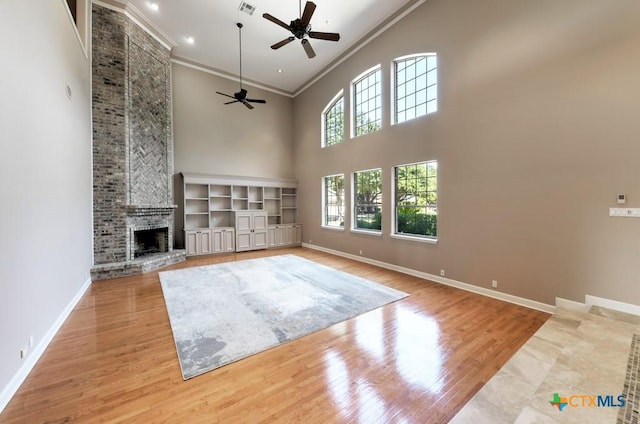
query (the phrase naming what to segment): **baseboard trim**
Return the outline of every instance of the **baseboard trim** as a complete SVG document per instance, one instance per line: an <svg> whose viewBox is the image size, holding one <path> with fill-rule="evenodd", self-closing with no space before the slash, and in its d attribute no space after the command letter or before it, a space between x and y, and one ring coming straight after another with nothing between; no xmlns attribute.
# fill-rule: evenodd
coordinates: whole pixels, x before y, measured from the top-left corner
<svg viewBox="0 0 640 424"><path fill-rule="evenodd" d="M590 305L598 306L622 312L640 316L640 306L638 305L630 304L613 300L589 295L585 295L585 304Z"/></svg>
<svg viewBox="0 0 640 424"><path fill-rule="evenodd" d="M72 300L68 304L37 345L31 351L24 361L22 365L8 384L4 387L0 393L0 414L3 411L29 374L59 330L80 300L91 284L91 279L87 279L83 284Z"/></svg>
<svg viewBox="0 0 640 424"><path fill-rule="evenodd" d="M591 305L589 305L567 299L556 297L556 307L557 307L573 311L582 312L588 312Z"/></svg>
<svg viewBox="0 0 640 424"><path fill-rule="evenodd" d="M442 284L489 297L548 313L553 314L556 308L555 306L485 288L443 277L380 261L327 248L311 244L303 243L302 246L312 249L332 254L365 263L396 271Z"/></svg>

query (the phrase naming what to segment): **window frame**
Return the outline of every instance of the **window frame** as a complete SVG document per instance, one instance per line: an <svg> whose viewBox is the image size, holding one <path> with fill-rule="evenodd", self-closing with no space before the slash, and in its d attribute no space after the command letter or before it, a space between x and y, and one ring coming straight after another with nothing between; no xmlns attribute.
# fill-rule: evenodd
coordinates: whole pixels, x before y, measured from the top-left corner
<svg viewBox="0 0 640 424"><path fill-rule="evenodd" d="M334 146L344 142L345 140L345 106L344 91L342 88L331 100L327 105L322 112L321 117L321 148L324 148ZM342 135L341 140L331 144L327 144L327 138L326 117L329 112L336 106L339 101L342 101Z"/></svg>
<svg viewBox="0 0 640 424"><path fill-rule="evenodd" d="M88 58L88 53L89 33L90 19L92 4L91 0L61 0L63 3L75 32L79 43L85 57Z"/></svg>
<svg viewBox="0 0 640 424"><path fill-rule="evenodd" d="M344 182L344 173L336 173L338 174L327 175L322 177L321 183L322 197L322 218L321 227L323 228L340 231L344 231L345 227L346 213L346 200L345 194L346 192ZM329 213L328 208L329 206L327 196L328 192L327 187L327 178L338 177L342 177L342 197L343 201L342 208L342 216L343 218L341 226L328 225L328 217L332 215ZM338 217L340 216L338 213Z"/></svg>
<svg viewBox="0 0 640 424"><path fill-rule="evenodd" d="M382 212L384 204L383 187L383 175L382 168L374 168L370 169L356 171L351 174L351 200L352 208L351 231L365 234L376 235L382 235ZM379 202L378 204L379 212L381 216L380 229L359 228L357 224L358 220L358 207L360 206L357 200L358 191L357 190L357 174L364 173L378 171L380 175L379 178L380 185Z"/></svg>
<svg viewBox="0 0 640 424"><path fill-rule="evenodd" d="M427 160L396 165L391 168L392 210L392 220L391 231L389 235L393 238L413 241L431 244L437 244L439 232L438 229L438 212L436 212L436 235L434 236L409 233L404 233L398 232L398 216L397 212L398 208L397 195L397 188L396 184L397 178L396 174L398 168L413 165L435 163L436 165L436 191L435 189L436 197L435 209L438 210L439 176L440 176L439 169L438 160L433 159ZM428 205L424 205L425 209Z"/></svg>
<svg viewBox="0 0 640 424"><path fill-rule="evenodd" d="M392 125L402 124L437 112L439 95L438 88L438 56L436 52L429 52L425 53L417 53L403 56L396 58L392 61L390 66L391 82L390 87L391 91L390 100L390 121ZM415 115L411 118L398 121L398 88L397 67L398 63L412 59L425 58L428 64L429 57L434 57L436 60L436 66L432 69L426 67L424 77L427 78L430 71L435 71L435 84L428 85L428 80L425 80L425 103L425 112L419 115ZM431 100L427 97L429 91L429 87L435 87L435 98ZM435 110L429 112L428 107L430 101L435 101ZM415 95L419 90L414 90L412 94ZM413 110L418 106L414 104ZM402 98L404 99L409 96L406 95ZM409 110L404 108L404 111Z"/></svg>
<svg viewBox="0 0 640 424"><path fill-rule="evenodd" d="M377 64L361 73L352 80L350 85L351 93L351 106L350 132L351 138L361 137L379 131L383 125L383 93L383 77L381 64ZM356 85L366 78L375 73L379 73L379 81L376 83L380 85L378 91L374 99L379 99L379 107L375 109L380 111L375 114L380 117L376 121L378 126L375 130L369 131L358 135L358 128L357 123L358 115L357 107L358 109ZM371 101L370 97L367 101Z"/></svg>

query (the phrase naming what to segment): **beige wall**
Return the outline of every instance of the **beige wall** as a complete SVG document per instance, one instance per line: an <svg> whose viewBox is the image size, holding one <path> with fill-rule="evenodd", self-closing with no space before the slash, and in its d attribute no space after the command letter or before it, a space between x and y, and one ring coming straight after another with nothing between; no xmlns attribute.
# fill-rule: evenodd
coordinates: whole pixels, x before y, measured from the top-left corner
<svg viewBox="0 0 640 424"><path fill-rule="evenodd" d="M239 83L179 64L174 63L172 67L173 89L173 112L175 159L175 172L194 172L214 174L267 177L293 177L292 160L292 99L272 92L246 85L249 98L266 99L267 105L257 104L252 111L240 104L222 105L229 99L215 93L218 91L232 95L239 90Z"/></svg>
<svg viewBox="0 0 640 424"><path fill-rule="evenodd" d="M638 282L640 271L640 219L608 217L608 207L615 207L616 193L627 193L629 207L640 207L640 26L640 3L633 0L498 1L429 0L295 99L294 132L297 136L294 151L295 175L300 181L300 216L306 242L356 255L361 248L366 257L437 275L444 268L448 278L489 288L494 278L503 292L554 305L556 296L583 302L586 294L640 305ZM352 172L381 166L384 176L383 237L373 237L321 229L321 177L327 175ZM432 159L439 160L439 242L434 245L391 239L390 207L391 170L394 165ZM338 90L345 89L347 110L350 80L365 69L382 63L385 98L384 129L327 149L320 149L320 114ZM396 126L389 126L388 87L390 63L396 57L417 52L438 52L439 65L439 112Z"/></svg>
<svg viewBox="0 0 640 424"><path fill-rule="evenodd" d="M29 335L34 337L34 351L42 346L41 342L88 280L88 272L92 264L91 179L90 61L84 54L63 0L47 1L1 0L0 5L0 39L4 40L0 68L0 199L0 232L2 241L0 256L0 411L16 387L12 380L33 355L21 360L19 354L21 348L28 345ZM67 82L74 93L71 101L66 95Z"/></svg>

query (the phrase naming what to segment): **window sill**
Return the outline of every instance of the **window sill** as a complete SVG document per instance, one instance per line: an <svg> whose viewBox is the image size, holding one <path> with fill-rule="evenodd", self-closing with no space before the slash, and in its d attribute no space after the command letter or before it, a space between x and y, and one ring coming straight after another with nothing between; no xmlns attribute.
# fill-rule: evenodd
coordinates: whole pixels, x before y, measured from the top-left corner
<svg viewBox="0 0 640 424"><path fill-rule="evenodd" d="M390 237L398 239L412 241L421 243L432 244L437 244L438 240L433 238L429 238L421 236L416 236L400 234L392 233L391 232Z"/></svg>
<svg viewBox="0 0 640 424"><path fill-rule="evenodd" d="M382 232L380 231L371 230L355 229L351 229L350 232L358 234L380 237L382 236Z"/></svg>
<svg viewBox="0 0 640 424"><path fill-rule="evenodd" d="M335 231L340 231L344 232L344 227L335 227L322 225L321 228L324 229Z"/></svg>

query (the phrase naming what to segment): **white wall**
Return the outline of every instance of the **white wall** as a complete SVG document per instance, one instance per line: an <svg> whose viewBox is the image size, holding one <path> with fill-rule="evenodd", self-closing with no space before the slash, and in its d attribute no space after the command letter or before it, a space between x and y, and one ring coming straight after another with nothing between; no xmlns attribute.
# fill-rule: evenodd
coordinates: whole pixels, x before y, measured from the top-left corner
<svg viewBox="0 0 640 424"><path fill-rule="evenodd" d="M225 101L233 100L216 94L216 90L231 95L239 90L239 83L179 64L172 65L173 96L174 172L192 172L246 176L291 178L293 174L292 157L293 99L251 86L245 86L249 98L265 99L268 104L255 104L253 111L240 104L223 105Z"/></svg>
<svg viewBox="0 0 640 424"><path fill-rule="evenodd" d="M19 350L28 344L30 335L34 337L33 355L43 346L42 340L85 285L92 262L90 74L90 61L84 53L63 0L32 1L16 0L1 0L0 5L0 38L2 42L0 68L0 231L2 243L0 249L0 411L15 389L16 377L22 373L31 356L21 361ZM71 101L66 94L66 83L71 87L73 95Z"/></svg>

